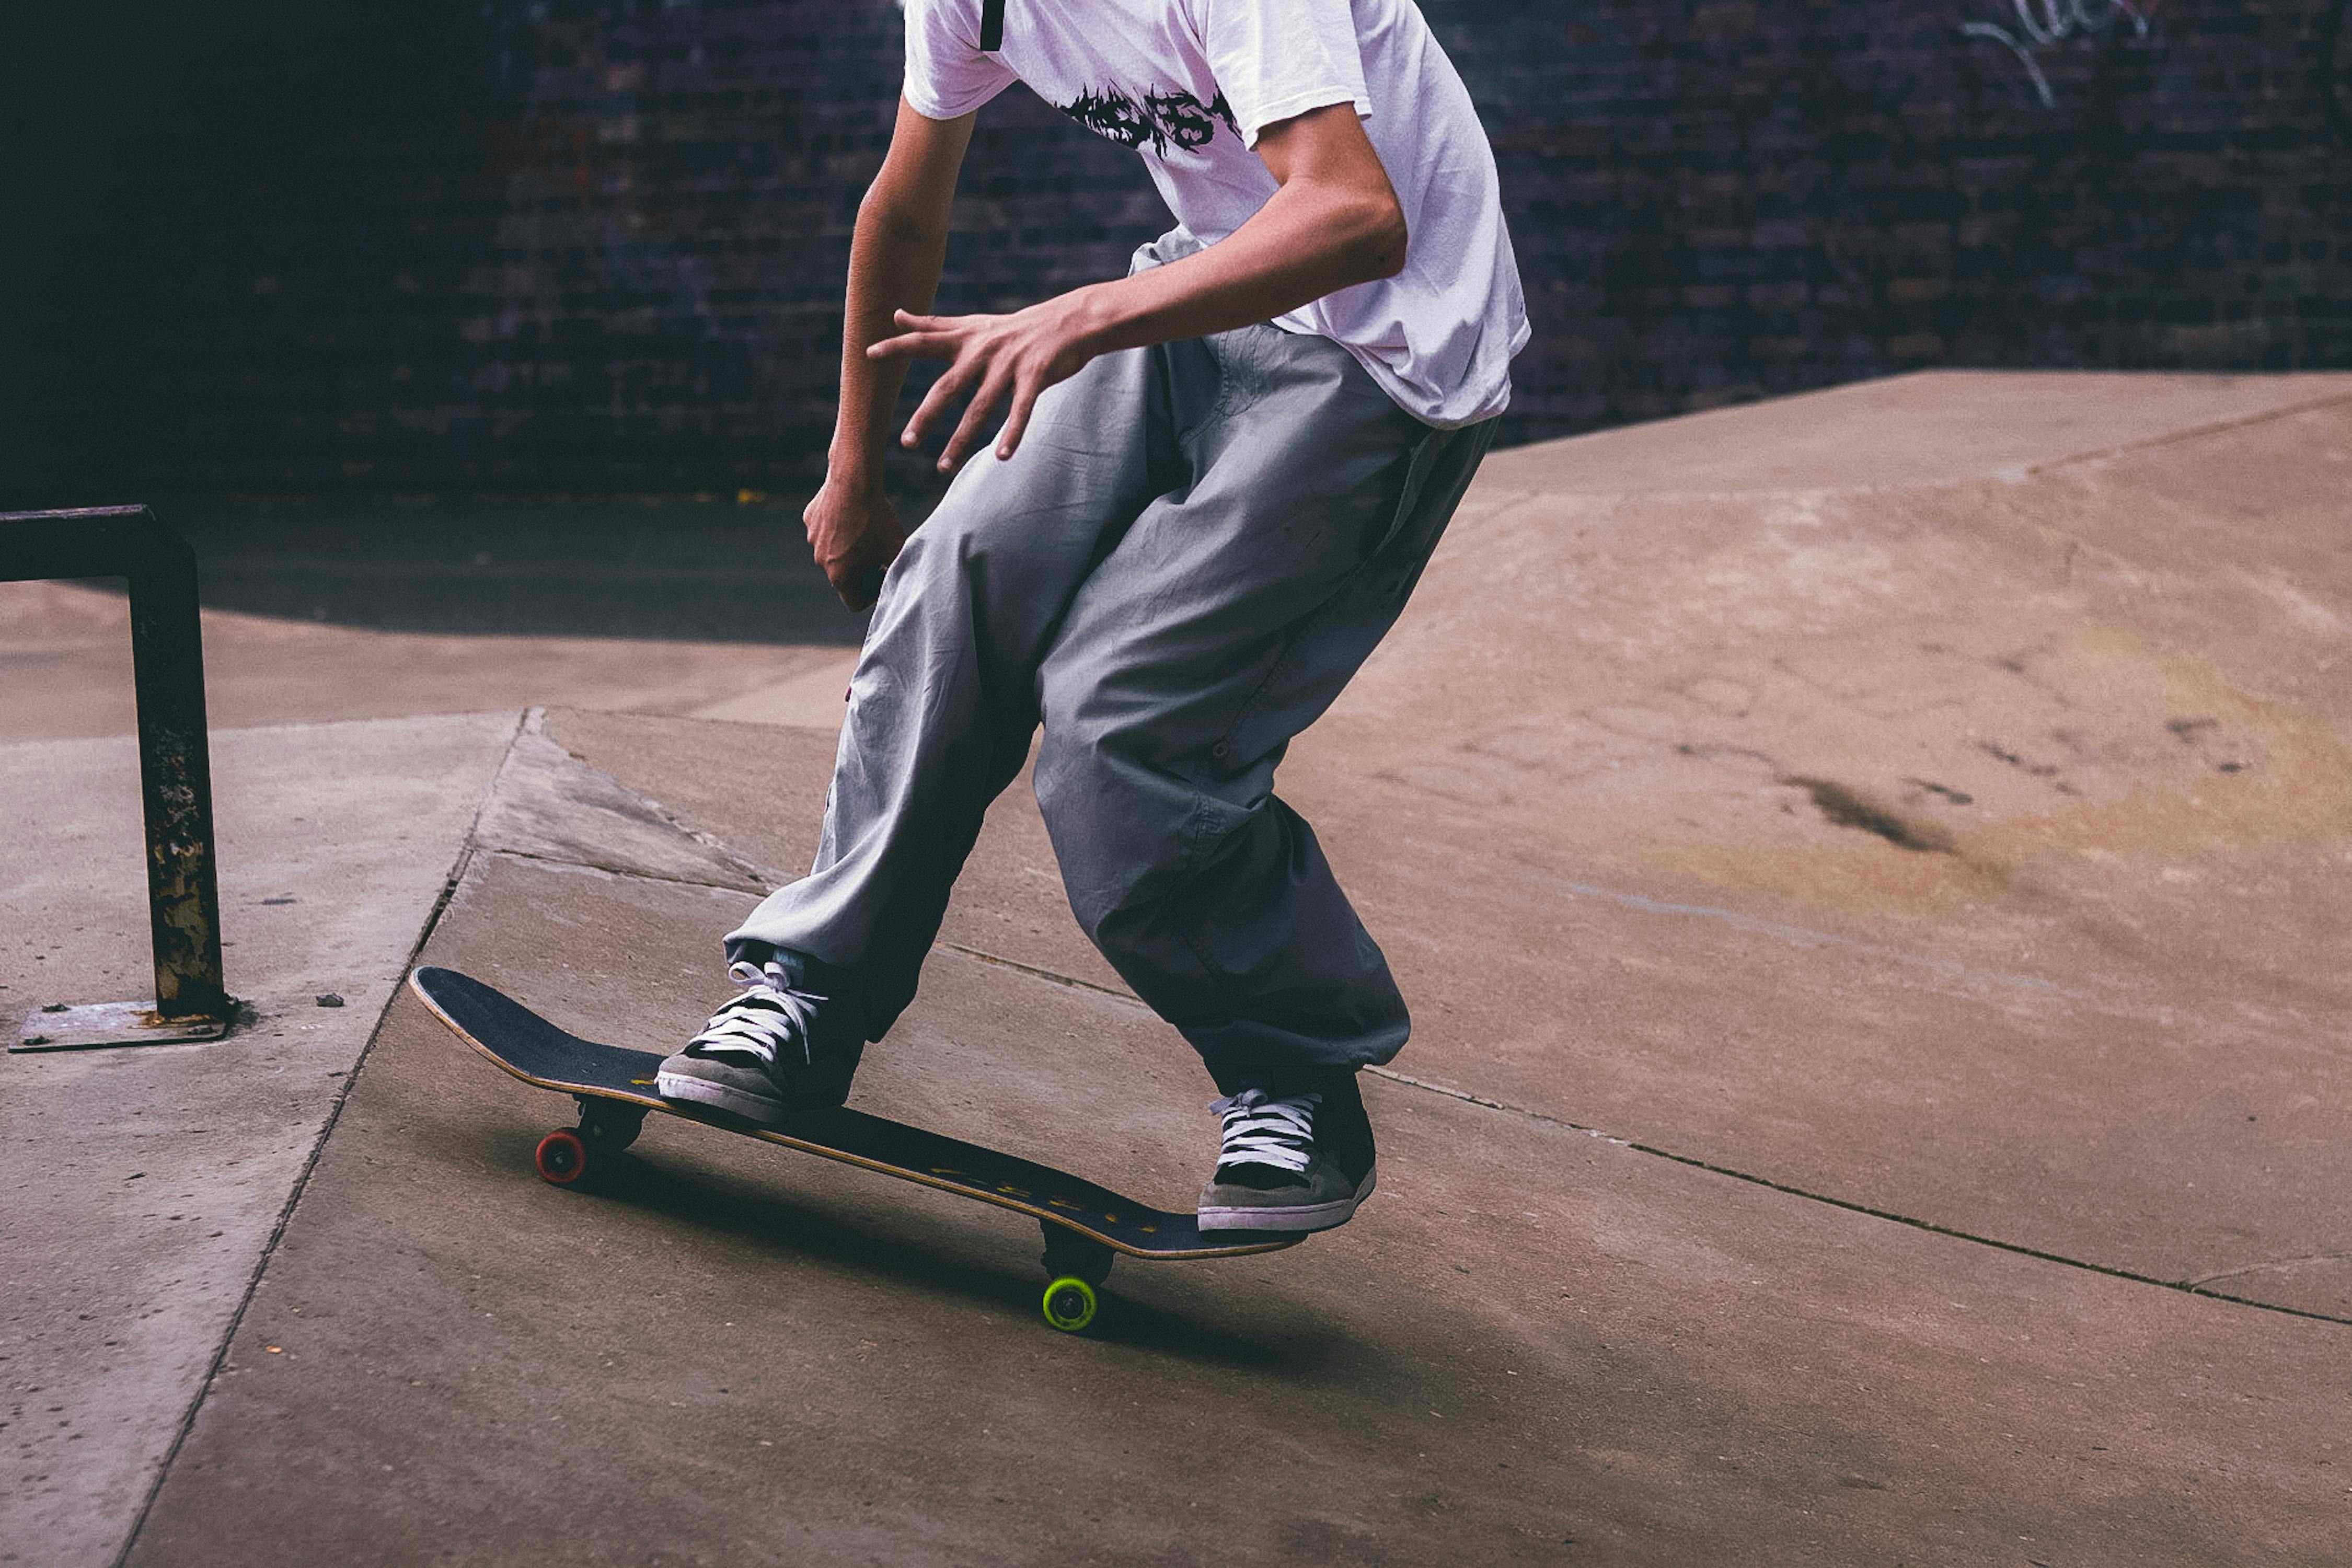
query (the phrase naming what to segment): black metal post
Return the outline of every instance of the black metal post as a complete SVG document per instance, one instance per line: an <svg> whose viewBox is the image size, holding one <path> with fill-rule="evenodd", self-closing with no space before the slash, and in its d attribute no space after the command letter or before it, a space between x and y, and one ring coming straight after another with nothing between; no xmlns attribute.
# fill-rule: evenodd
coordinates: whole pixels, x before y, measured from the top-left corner
<svg viewBox="0 0 2352 1568"><path fill-rule="evenodd" d="M0 514L0 581L117 576L128 578L144 810L155 989L153 1020L115 1040L89 1037L62 1022L41 1045L129 1043L132 1039L209 1037L225 1030L232 1003L224 986L195 561L191 548L143 505ZM36 1039L28 1020L26 1046Z"/></svg>

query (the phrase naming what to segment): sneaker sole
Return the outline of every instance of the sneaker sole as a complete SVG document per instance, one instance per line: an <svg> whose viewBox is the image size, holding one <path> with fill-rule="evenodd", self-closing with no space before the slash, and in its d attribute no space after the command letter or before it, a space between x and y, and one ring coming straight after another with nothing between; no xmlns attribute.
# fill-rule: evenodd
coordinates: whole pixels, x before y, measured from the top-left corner
<svg viewBox="0 0 2352 1568"><path fill-rule="evenodd" d="M1317 1205L1286 1207L1255 1206L1203 1207L1198 1210L1198 1227L1203 1233L1237 1230L1311 1233L1334 1228L1347 1222L1375 1188L1376 1171L1368 1173L1354 1196Z"/></svg>
<svg viewBox="0 0 2352 1568"><path fill-rule="evenodd" d="M656 1074L656 1091L663 1099L702 1104L763 1125L779 1126L785 1121L791 1107L782 1100L753 1095L706 1079L661 1072Z"/></svg>

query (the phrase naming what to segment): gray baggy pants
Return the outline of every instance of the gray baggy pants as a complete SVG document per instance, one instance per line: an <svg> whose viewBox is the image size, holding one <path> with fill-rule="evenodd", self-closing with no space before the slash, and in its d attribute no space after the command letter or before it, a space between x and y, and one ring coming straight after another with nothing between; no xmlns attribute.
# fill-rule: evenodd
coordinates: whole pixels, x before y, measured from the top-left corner
<svg viewBox="0 0 2352 1568"><path fill-rule="evenodd" d="M1493 424L1437 432L1398 408L1344 349L1327 340L1259 327L1101 357L1040 399L1022 449L1006 463L983 447L888 571L857 667L813 872L769 897L729 940L731 952L762 943L855 981L866 1038L878 1040L908 1002L988 804L1020 771L1040 723L1034 788L1078 922L1129 985L1213 1064L1354 1066L1389 1062L1407 1040L1409 1015L1382 956L1347 900L1306 821L1271 792L1288 741L1324 712L1394 621L1492 438ZM1138 256L1149 266L1194 247L1181 233Z"/></svg>

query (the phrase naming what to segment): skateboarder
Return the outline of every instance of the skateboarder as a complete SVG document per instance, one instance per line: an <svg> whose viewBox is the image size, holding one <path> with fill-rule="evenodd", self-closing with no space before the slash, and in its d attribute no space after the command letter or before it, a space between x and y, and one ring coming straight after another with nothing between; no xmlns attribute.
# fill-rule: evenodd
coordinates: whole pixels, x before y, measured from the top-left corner
<svg viewBox="0 0 2352 1568"><path fill-rule="evenodd" d="M1288 742L1326 710L1394 621L1490 442L1528 328L1492 157L1467 92L1410 0L906 0L907 71L892 145L858 216L850 264L841 403L825 484L803 517L815 556L852 609L872 603L812 874L773 894L726 941L731 976L746 988L658 1072L659 1093L772 1122L792 1107L839 1103L861 1056L907 1005L987 805L1018 773L1041 727L1034 785L1077 921L1130 986L1200 1052L1220 1091L1221 1155L1199 1205L1202 1229L1309 1230L1342 1224L1373 1186L1374 1143L1355 1073L1394 1058L1408 1037L1406 1005L1305 822L1271 788ZM955 184L979 108L1015 80L1140 155L1180 226L1137 254L1131 273L1003 316L933 317ZM949 362L900 437L910 448L945 426L946 499L910 537L881 489L882 453L909 359Z"/></svg>

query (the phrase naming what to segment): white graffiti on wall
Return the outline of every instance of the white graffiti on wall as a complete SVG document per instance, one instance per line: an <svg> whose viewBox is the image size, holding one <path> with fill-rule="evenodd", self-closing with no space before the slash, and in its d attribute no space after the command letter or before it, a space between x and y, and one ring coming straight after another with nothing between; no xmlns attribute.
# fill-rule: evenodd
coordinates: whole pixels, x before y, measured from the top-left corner
<svg viewBox="0 0 2352 1568"><path fill-rule="evenodd" d="M2119 26L2128 26L2136 37L2144 38L2148 35L2156 0L2013 0L2016 27L1990 22L1970 22L1960 25L1963 36L1996 41L2011 50L2021 63L2045 108L2055 108L2056 98L2038 58L2038 51L2071 38L2103 36Z"/></svg>

